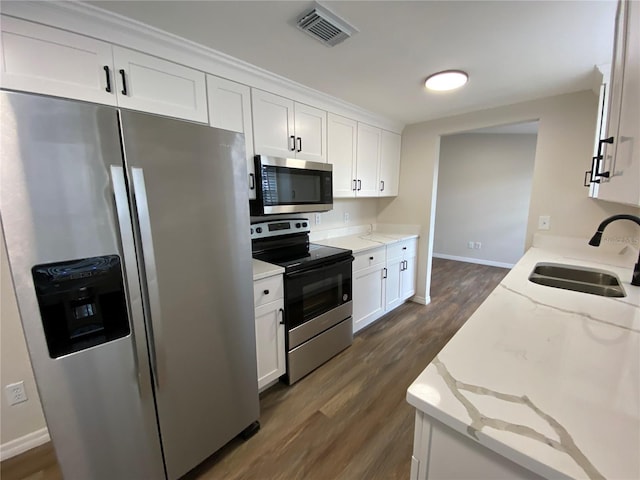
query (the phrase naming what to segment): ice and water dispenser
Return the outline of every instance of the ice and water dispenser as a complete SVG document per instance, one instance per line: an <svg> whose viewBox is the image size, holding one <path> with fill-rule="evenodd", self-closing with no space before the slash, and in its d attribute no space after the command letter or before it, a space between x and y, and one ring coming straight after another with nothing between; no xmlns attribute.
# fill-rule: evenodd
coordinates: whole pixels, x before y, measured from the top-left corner
<svg viewBox="0 0 640 480"><path fill-rule="evenodd" d="M55 358L127 336L130 332L120 259L117 255L102 256L38 265L31 268L50 358Z"/></svg>

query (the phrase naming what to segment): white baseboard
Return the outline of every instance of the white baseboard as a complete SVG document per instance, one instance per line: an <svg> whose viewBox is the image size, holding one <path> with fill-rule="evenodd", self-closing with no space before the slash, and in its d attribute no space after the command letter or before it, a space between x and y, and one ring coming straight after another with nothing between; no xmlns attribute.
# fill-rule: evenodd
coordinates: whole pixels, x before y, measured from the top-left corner
<svg viewBox="0 0 640 480"><path fill-rule="evenodd" d="M426 305L430 304L431 298L430 300L430 296L426 297L420 296L415 295L417 296L413 296L410 300L411 301L419 304Z"/></svg>
<svg viewBox="0 0 640 480"><path fill-rule="evenodd" d="M446 259L451 260L464 262L498 267L511 269L515 264L481 259L449 255L447 254L433 253L432 256L436 258Z"/></svg>
<svg viewBox="0 0 640 480"><path fill-rule="evenodd" d="M31 449L39 446L49 441L50 437L47 428L42 428L42 429L35 431L24 436L0 445L0 462L25 452Z"/></svg>

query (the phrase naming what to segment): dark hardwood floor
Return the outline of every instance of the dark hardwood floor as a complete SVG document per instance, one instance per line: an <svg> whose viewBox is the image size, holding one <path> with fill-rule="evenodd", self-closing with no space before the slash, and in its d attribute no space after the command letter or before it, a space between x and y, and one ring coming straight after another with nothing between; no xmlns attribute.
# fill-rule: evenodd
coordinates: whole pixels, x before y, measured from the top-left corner
<svg viewBox="0 0 640 480"><path fill-rule="evenodd" d="M504 269L439 259L433 261L431 304L426 306L406 303L355 336L353 345L323 366L291 387L279 383L261 395L261 430L246 442L235 439L188 475L188 480L239 479L303 479L307 480L346 479L409 479L413 434L414 410L405 400L407 388L509 271ZM51 446L48 444L1 463L1 480L52 480L61 478Z"/></svg>

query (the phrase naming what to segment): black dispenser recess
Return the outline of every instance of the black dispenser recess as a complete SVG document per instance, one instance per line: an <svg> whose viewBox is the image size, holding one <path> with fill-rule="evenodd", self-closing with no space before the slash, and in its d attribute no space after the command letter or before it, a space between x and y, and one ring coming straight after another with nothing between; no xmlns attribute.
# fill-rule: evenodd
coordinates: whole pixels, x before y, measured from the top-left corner
<svg viewBox="0 0 640 480"><path fill-rule="evenodd" d="M37 265L32 268L32 273L45 335L50 357L55 358L108 342L129 335L130 329L123 283L120 258L116 255L102 256Z"/></svg>

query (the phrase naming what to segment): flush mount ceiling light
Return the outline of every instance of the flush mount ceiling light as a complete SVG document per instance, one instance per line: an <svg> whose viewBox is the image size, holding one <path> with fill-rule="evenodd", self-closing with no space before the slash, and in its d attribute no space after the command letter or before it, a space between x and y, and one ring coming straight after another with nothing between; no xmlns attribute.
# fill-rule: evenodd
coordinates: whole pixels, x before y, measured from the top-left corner
<svg viewBox="0 0 640 480"><path fill-rule="evenodd" d="M433 74L426 79L425 84L427 89L435 91L447 91L459 88L466 84L468 80L468 76L465 72L457 70L448 70Z"/></svg>

